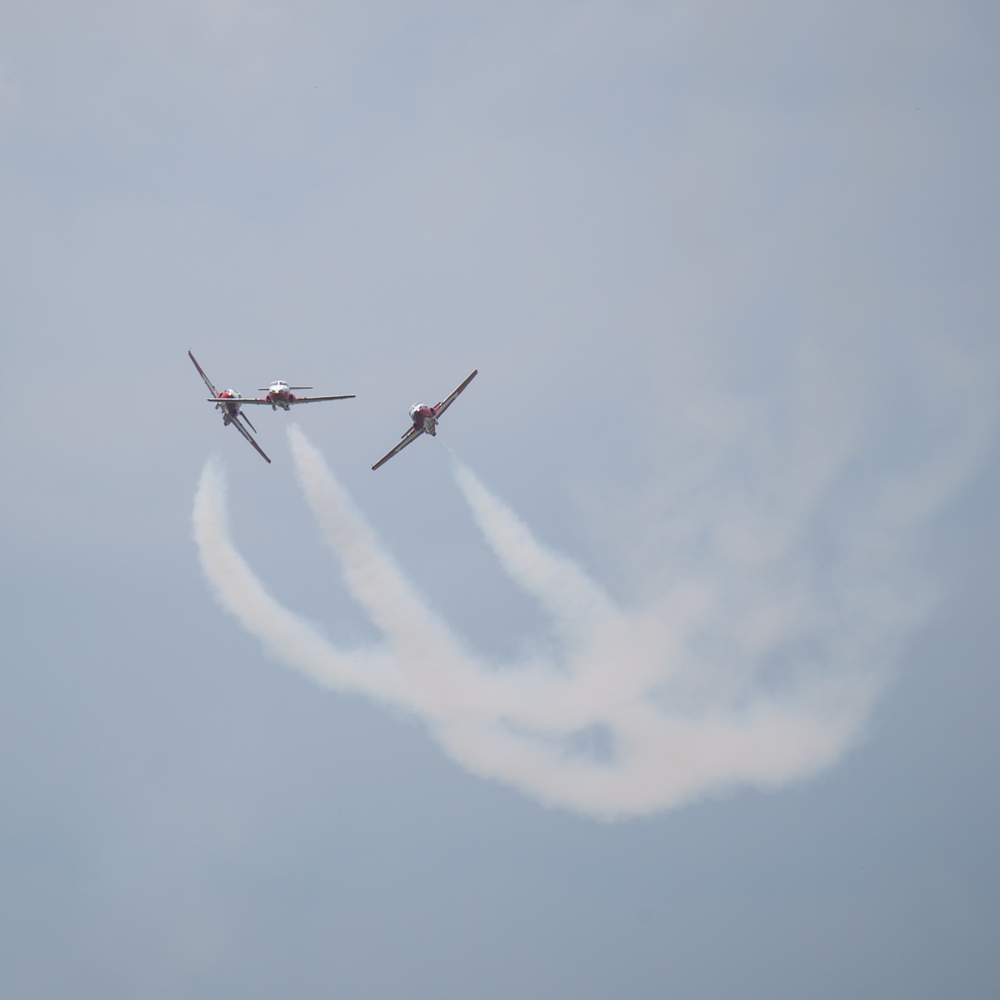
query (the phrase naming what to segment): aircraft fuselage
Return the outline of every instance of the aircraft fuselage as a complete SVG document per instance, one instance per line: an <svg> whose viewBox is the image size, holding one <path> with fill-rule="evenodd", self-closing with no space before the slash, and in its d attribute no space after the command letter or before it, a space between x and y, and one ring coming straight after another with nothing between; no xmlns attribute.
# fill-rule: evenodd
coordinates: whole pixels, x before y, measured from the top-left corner
<svg viewBox="0 0 1000 1000"><path fill-rule="evenodd" d="M409 415L412 421L413 425L412 429L425 432L433 436L436 436L436 428L437 420L433 408L424 404L416 403L409 409Z"/></svg>
<svg viewBox="0 0 1000 1000"><path fill-rule="evenodd" d="M242 398L239 392L234 389L228 389L220 392L218 396L219 400L216 407L222 411L224 425L228 426L240 413L241 400Z"/></svg>
<svg viewBox="0 0 1000 1000"><path fill-rule="evenodd" d="M288 383L281 381L275 381L269 385L265 398L272 406L273 411L279 407L287 411L290 409L290 404L294 402L297 398L290 390Z"/></svg>

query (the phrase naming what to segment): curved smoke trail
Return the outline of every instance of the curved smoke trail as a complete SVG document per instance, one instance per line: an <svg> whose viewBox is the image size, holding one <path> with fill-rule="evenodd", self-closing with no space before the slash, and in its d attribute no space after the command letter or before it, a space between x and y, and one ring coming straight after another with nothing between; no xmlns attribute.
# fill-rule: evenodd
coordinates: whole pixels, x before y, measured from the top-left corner
<svg viewBox="0 0 1000 1000"><path fill-rule="evenodd" d="M538 600L551 619L560 643L559 662L519 662L497 669L466 648L408 580L316 450L296 427L289 431L299 481L326 540L340 562L347 588L384 636L373 648L339 649L271 597L232 545L227 525L223 476L212 462L205 467L195 500L194 525L202 566L221 603L283 661L330 688L361 692L419 714L446 752L469 771L510 784L545 803L607 820L649 813L739 785L774 788L833 764L859 732L880 685L877 673L865 668L887 622L857 623L850 642L833 643L825 669L800 667L764 684L753 667L720 672L698 645L707 620L718 625L720 601L711 595L668 595L653 608L623 609L573 562L551 551L463 465L456 464L456 480L484 536L514 582ZM756 662L781 649L791 638L778 627L764 651L759 636L741 649L733 637L726 651Z"/></svg>

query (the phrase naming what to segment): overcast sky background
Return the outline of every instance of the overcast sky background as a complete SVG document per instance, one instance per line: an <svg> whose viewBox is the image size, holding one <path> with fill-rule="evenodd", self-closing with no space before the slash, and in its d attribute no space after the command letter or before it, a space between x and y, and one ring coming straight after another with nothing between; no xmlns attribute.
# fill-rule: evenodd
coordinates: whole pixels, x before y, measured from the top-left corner
<svg viewBox="0 0 1000 1000"><path fill-rule="evenodd" d="M0 10L0 374L3 390L3 666L0 675L0 992L9 997L939 997L994 998L1000 991L1000 826L997 644L1000 466L997 455L1000 12L992 3L454 3L169 0L54 2ZM350 590L300 487L286 429L296 422L427 606L480 661L502 670L533 657L561 662L563 640L537 602L505 574L454 479L452 453L548 548L568 558L635 621L671 623L691 705L785 695L796 678L867 685L827 760L773 781L736 779L699 784L675 809L657 801L607 817L502 775L480 776L431 714L314 684L219 605L191 534L195 489L211 455L226 475L232 543L271 595L340 649L375 650L381 635ZM252 415L269 467L208 406L188 348L217 385L249 393L277 378L358 399ZM374 474L369 467L405 430L410 403L438 401L476 366L481 373L440 426ZM600 662L606 680L634 665L612 649ZM666 775L691 763L666 756Z"/></svg>

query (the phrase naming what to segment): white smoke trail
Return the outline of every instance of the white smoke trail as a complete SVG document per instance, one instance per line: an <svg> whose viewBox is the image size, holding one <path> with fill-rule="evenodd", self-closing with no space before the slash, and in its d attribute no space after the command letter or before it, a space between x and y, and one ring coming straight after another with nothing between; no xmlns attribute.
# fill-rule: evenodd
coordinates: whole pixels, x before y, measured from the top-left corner
<svg viewBox="0 0 1000 1000"><path fill-rule="evenodd" d="M367 651L348 654L338 652L311 626L274 600L233 546L230 539L225 506L225 481L218 464L210 459L203 470L195 498L193 516L194 532L203 571L213 586L220 603L237 618L247 631L257 636L274 655L305 673L320 683L341 690L357 690L392 700L398 690L394 661L387 651Z"/></svg>
<svg viewBox="0 0 1000 1000"><path fill-rule="evenodd" d="M205 468L195 502L195 534L205 572L224 606L281 659L329 687L359 691L420 714L446 751L471 772L506 782L544 802L607 820L652 812L739 785L774 787L811 774L835 761L858 733L878 688L877 679L860 667L873 653L866 643L843 644L834 669L791 672L778 684L754 687L752 671L722 685L696 644L703 619L718 620L711 591L669 594L655 609L625 612L575 564L540 545L525 525L462 465L455 476L485 537L514 581L537 598L551 617L562 645L561 662L524 662L496 669L466 649L412 587L313 447L296 427L289 434L300 482L330 546L340 560L348 589L385 636L385 645L372 650L339 650L269 596L231 545L226 524L222 476L211 463Z"/></svg>

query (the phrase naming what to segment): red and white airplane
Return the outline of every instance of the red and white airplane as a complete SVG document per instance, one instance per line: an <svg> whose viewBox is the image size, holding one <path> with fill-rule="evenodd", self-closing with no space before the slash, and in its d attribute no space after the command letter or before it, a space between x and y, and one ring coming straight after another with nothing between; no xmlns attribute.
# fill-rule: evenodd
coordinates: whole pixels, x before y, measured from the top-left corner
<svg viewBox="0 0 1000 1000"><path fill-rule="evenodd" d="M313 387L299 386L289 386L285 381L273 381L268 388L258 389L267 394L262 398L254 398L243 400L243 404L271 405L273 410L279 407L288 412L291 405L321 401L328 401L355 398L355 394L302 397L296 396L292 390L303 391Z"/></svg>
<svg viewBox="0 0 1000 1000"><path fill-rule="evenodd" d="M255 429L240 408L246 402L236 389L217 390L192 354L189 349L189 357L212 394L211 401L215 402L216 408L222 411L224 426L234 425L260 455L270 464L271 460L261 448L251 434Z"/></svg>
<svg viewBox="0 0 1000 1000"><path fill-rule="evenodd" d="M413 425L402 435L402 439L372 467L373 472L424 433L436 436L436 424L445 411L478 373L478 369L472 372L447 398L433 407L417 402L408 410Z"/></svg>

